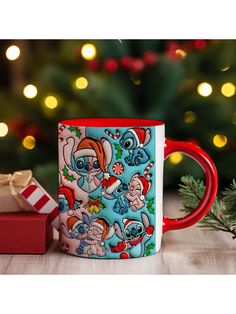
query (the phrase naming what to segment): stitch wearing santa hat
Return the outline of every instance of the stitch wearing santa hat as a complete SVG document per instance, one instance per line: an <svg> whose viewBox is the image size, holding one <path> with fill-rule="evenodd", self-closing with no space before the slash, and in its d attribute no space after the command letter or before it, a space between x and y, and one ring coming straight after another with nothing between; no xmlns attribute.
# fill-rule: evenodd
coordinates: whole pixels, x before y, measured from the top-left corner
<svg viewBox="0 0 236 314"><path fill-rule="evenodd" d="M150 190L151 186L151 182L147 180L144 176L139 176L132 179L138 182L141 188L141 196L139 197L141 201L145 200L145 197L148 191Z"/></svg>
<svg viewBox="0 0 236 314"><path fill-rule="evenodd" d="M137 148L139 147L141 148L147 144L146 142L147 138L147 134L151 133L149 129L145 130L144 128L133 127L135 128L132 128L128 129L128 132L131 132L134 136L137 142Z"/></svg>
<svg viewBox="0 0 236 314"><path fill-rule="evenodd" d="M68 218L67 222L67 226L70 234L71 232L72 234L72 232L76 227L77 226L82 222L79 218L75 216L70 216L72 217Z"/></svg>
<svg viewBox="0 0 236 314"><path fill-rule="evenodd" d="M102 182L102 194L104 195L105 193L110 194L111 194L120 186L121 182L121 180L120 180L114 176L110 176L109 179L103 179Z"/></svg>
<svg viewBox="0 0 236 314"><path fill-rule="evenodd" d="M58 194L59 196L61 195L65 197L68 202L69 209L68 211L68 215L72 216L74 213L74 209L75 201L74 194L72 190L72 189L69 188L64 186L60 186L58 190Z"/></svg>

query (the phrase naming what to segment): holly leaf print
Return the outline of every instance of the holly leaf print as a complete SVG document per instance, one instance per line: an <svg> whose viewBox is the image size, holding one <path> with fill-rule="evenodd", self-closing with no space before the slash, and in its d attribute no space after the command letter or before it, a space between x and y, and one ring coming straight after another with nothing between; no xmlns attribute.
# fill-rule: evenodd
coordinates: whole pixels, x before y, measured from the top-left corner
<svg viewBox="0 0 236 314"><path fill-rule="evenodd" d="M154 205L154 198L150 199L147 201L147 203L146 207L148 211L150 214L154 214L155 212L153 205Z"/></svg>
<svg viewBox="0 0 236 314"><path fill-rule="evenodd" d="M71 133L75 133L76 137L80 139L81 135L81 132L78 127L72 126L71 125L68 129Z"/></svg>
<svg viewBox="0 0 236 314"><path fill-rule="evenodd" d="M119 144L115 144L116 155L114 156L116 156L116 160L119 159L121 159L123 152L123 151Z"/></svg>
<svg viewBox="0 0 236 314"><path fill-rule="evenodd" d="M69 170L65 165L63 169L62 168L63 174L63 175L66 180L71 182L75 180L74 176L69 174Z"/></svg>
<svg viewBox="0 0 236 314"><path fill-rule="evenodd" d="M145 252L146 256L149 256L151 254L151 250L154 249L155 246L154 243L150 243L147 247L146 245Z"/></svg>

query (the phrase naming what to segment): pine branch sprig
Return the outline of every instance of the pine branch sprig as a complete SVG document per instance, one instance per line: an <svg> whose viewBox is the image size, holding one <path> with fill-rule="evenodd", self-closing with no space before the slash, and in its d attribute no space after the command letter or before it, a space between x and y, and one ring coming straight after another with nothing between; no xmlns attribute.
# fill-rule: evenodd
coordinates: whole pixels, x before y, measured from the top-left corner
<svg viewBox="0 0 236 314"><path fill-rule="evenodd" d="M212 230L227 232L232 234L234 240L236 237L236 182L234 179L232 183L228 188L223 191L221 196L216 198L209 212L200 222L200 227L205 229ZM179 188L178 192L182 198L183 211L186 213L190 213L194 209L195 209L201 200L204 194L205 190L205 186L203 180L195 180L191 175L186 175L181 178L181 184L179 184Z"/></svg>

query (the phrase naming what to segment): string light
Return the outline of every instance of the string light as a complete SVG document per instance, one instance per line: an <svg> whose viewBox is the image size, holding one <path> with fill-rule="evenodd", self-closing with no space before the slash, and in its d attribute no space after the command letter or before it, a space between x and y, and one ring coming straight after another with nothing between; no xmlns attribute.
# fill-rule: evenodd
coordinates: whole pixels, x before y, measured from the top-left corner
<svg viewBox="0 0 236 314"><path fill-rule="evenodd" d="M23 93L25 97L31 99L35 97L36 97L37 93L37 89L34 85L30 84L26 86L25 86L23 90Z"/></svg>
<svg viewBox="0 0 236 314"><path fill-rule="evenodd" d="M228 83L223 84L221 88L221 93L226 97L232 97L235 93L235 87L233 83L227 82Z"/></svg>
<svg viewBox="0 0 236 314"><path fill-rule="evenodd" d="M224 72L229 70L230 68L230 66L226 66L222 68L222 69L220 70Z"/></svg>
<svg viewBox="0 0 236 314"><path fill-rule="evenodd" d="M36 144L35 138L33 136L29 135L27 136L23 139L22 144L26 149L30 150L34 149L34 148Z"/></svg>
<svg viewBox="0 0 236 314"><path fill-rule="evenodd" d="M6 136L8 132L8 128L7 124L6 124L2 122L1 124L0 122L0 137L2 137Z"/></svg>
<svg viewBox="0 0 236 314"><path fill-rule="evenodd" d="M188 55L187 54L184 50L180 49L176 49L175 53L183 58L184 58Z"/></svg>
<svg viewBox="0 0 236 314"><path fill-rule="evenodd" d="M82 57L86 60L91 60L95 58L96 56L96 47L92 44L86 44L82 46L81 53Z"/></svg>
<svg viewBox="0 0 236 314"><path fill-rule="evenodd" d="M182 154L178 152L176 152L172 154L171 155L169 158L170 162L175 165L179 164L182 160L183 158Z"/></svg>
<svg viewBox="0 0 236 314"><path fill-rule="evenodd" d="M8 47L6 51L6 55L7 59L8 59L12 61L13 61L19 58L20 54L20 50L18 46L14 45L13 45L9 47Z"/></svg>
<svg viewBox="0 0 236 314"><path fill-rule="evenodd" d="M196 113L192 111L188 111L184 113L184 122L188 124L193 123L196 119Z"/></svg>
<svg viewBox="0 0 236 314"><path fill-rule="evenodd" d="M224 147L227 143L227 141L228 141L226 136L222 134L216 134L213 138L213 143L216 147L220 148Z"/></svg>
<svg viewBox="0 0 236 314"><path fill-rule="evenodd" d="M80 77L76 79L75 84L78 89L85 89L88 85L88 80L84 77Z"/></svg>
<svg viewBox="0 0 236 314"><path fill-rule="evenodd" d="M203 82L198 85L197 90L198 94L204 97L208 97L212 92L212 87L209 83L205 82Z"/></svg>
<svg viewBox="0 0 236 314"><path fill-rule="evenodd" d="M58 105L58 101L56 97L52 96L47 96L44 101L45 106L50 109L55 109Z"/></svg>

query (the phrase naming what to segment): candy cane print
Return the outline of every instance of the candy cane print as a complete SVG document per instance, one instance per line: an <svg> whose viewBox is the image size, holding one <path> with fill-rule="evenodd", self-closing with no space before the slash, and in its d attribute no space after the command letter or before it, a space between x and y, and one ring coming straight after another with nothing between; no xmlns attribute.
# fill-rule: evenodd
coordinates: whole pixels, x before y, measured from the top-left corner
<svg viewBox="0 0 236 314"><path fill-rule="evenodd" d="M58 131L59 136L64 130L66 127L65 125L61 125L58 130ZM62 142L64 139L61 135L60 138L58 135L58 142Z"/></svg>
<svg viewBox="0 0 236 314"><path fill-rule="evenodd" d="M64 130L66 126L65 125L61 125L58 130L58 132L59 134L64 131Z"/></svg>
<svg viewBox="0 0 236 314"><path fill-rule="evenodd" d="M154 162L153 162L149 163L149 164L144 170L144 176L147 178L153 177L151 176L153 175L148 173L150 169L151 169L154 164Z"/></svg>
<svg viewBox="0 0 236 314"><path fill-rule="evenodd" d="M115 130L115 134L114 134L107 129L105 129L105 133L110 137L113 139L119 139L120 135L120 131L117 129Z"/></svg>

